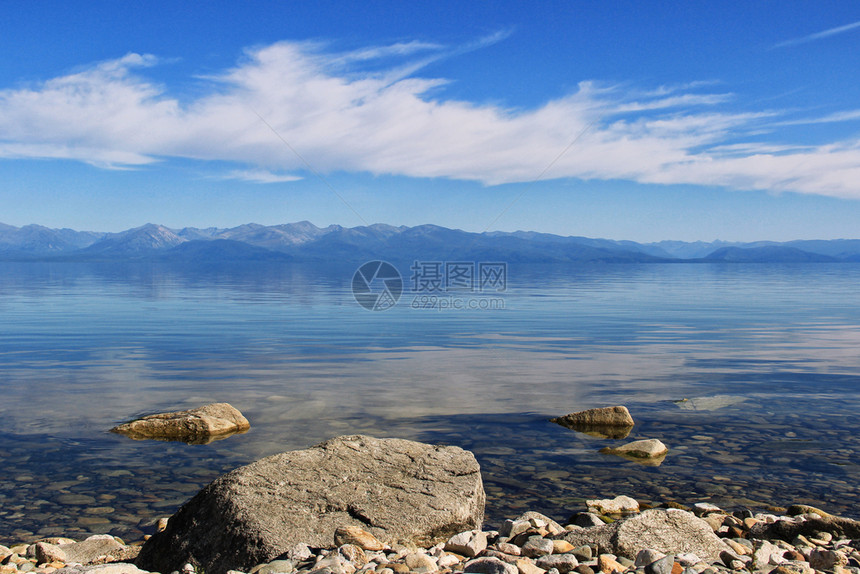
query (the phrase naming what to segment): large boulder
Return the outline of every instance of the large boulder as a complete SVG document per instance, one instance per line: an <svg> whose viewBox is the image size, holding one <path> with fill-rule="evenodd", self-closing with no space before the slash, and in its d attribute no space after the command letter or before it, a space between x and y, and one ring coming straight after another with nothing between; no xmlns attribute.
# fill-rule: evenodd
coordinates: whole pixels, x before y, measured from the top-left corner
<svg viewBox="0 0 860 574"><path fill-rule="evenodd" d="M607 525L575 530L563 535L563 539L576 546L587 544L597 544L600 553L608 553L634 560L639 551L648 548L667 554L691 553L708 562L718 561L720 553L728 548L705 521L688 512L674 509L652 509Z"/></svg>
<svg viewBox="0 0 860 574"><path fill-rule="evenodd" d="M228 403L213 403L194 409L149 415L114 427L111 432L123 434L137 440L153 439L160 440L177 440L193 443L207 443L239 432L243 432L250 428L248 420L236 409Z"/></svg>
<svg viewBox="0 0 860 574"><path fill-rule="evenodd" d="M202 567L207 574L223 574L229 569L246 570L258 564L273 560L301 542L316 548L333 547L337 528L356 525L389 544L402 542L428 546L445 541L458 532L482 528L485 499L479 466L472 453L454 446L437 446L399 439L379 439L359 435L334 438L312 448L270 456L221 476L197 494L170 519L166 529L147 541L135 563L142 568L162 572L179 571L186 562Z"/></svg>

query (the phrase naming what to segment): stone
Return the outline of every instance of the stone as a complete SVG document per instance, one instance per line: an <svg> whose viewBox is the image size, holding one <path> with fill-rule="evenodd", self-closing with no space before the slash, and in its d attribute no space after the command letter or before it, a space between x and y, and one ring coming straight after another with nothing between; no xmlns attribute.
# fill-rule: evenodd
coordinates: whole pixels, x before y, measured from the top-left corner
<svg viewBox="0 0 860 574"><path fill-rule="evenodd" d="M813 549L810 554L809 559L809 565L816 570L831 570L836 566L843 566L848 564L848 559L842 552L837 550L817 549Z"/></svg>
<svg viewBox="0 0 860 574"><path fill-rule="evenodd" d="M502 525L499 531L500 536L507 538L512 538L532 528L532 523L528 520L516 520L516 521L508 519Z"/></svg>
<svg viewBox="0 0 860 574"><path fill-rule="evenodd" d="M338 553L333 553L318 561L314 566L314 571L318 572L322 570L327 570L332 574L353 574L356 570L355 566Z"/></svg>
<svg viewBox="0 0 860 574"><path fill-rule="evenodd" d="M509 564L497 558L489 557L483 557L474 559L466 563L463 571L466 573L491 574L519 574L518 568L515 565Z"/></svg>
<svg viewBox="0 0 860 574"><path fill-rule="evenodd" d="M461 562L461 558L454 554L448 553L444 553L437 559L437 564L440 569L448 569L453 567Z"/></svg>
<svg viewBox="0 0 860 574"><path fill-rule="evenodd" d="M568 522L573 525L585 528L589 528L595 526L601 526L605 524L598 515L590 512L580 512L574 514L569 518Z"/></svg>
<svg viewBox="0 0 860 574"><path fill-rule="evenodd" d="M274 560L264 565L260 568L255 570L254 574L290 574L294 569L294 564L288 560Z"/></svg>
<svg viewBox="0 0 860 574"><path fill-rule="evenodd" d="M57 545L52 544L45 542L38 542L33 546L34 550L34 556L38 564L41 564L53 562L67 562L68 560L66 553Z"/></svg>
<svg viewBox="0 0 860 574"><path fill-rule="evenodd" d="M833 516L829 517L820 517L816 516L805 519L791 518L782 518L771 523L762 521L752 526L749 534L750 538L771 540L778 539L790 542L800 535L807 537L814 537L822 532L828 532L834 536L855 539L860 538L860 521Z"/></svg>
<svg viewBox="0 0 860 574"><path fill-rule="evenodd" d="M634 561L635 567L644 567L666 556L666 554L650 548L646 548L639 551L636 556Z"/></svg>
<svg viewBox="0 0 860 574"><path fill-rule="evenodd" d="M767 574L815 574L816 571L804 562L786 562L770 570Z"/></svg>
<svg viewBox="0 0 860 574"><path fill-rule="evenodd" d="M459 533L450 538L446 543L444 549L447 551L456 553L468 557L475 557L487 548L487 537L486 533L479 530L472 530Z"/></svg>
<svg viewBox="0 0 860 574"><path fill-rule="evenodd" d="M732 551L739 556L752 554L752 550L746 546L732 539L723 539L725 543L729 546Z"/></svg>
<svg viewBox="0 0 860 574"><path fill-rule="evenodd" d="M801 504L795 504L787 507L785 514L789 516L795 516L809 514L815 514L822 518L831 518L832 515L813 506Z"/></svg>
<svg viewBox="0 0 860 574"><path fill-rule="evenodd" d="M129 554L137 552L137 548L127 547L116 540L112 535L94 535L82 541L58 545L37 545L36 552L46 552L48 553L36 556L37 561L41 559L46 562L57 561L87 565L126 559Z"/></svg>
<svg viewBox="0 0 860 574"><path fill-rule="evenodd" d="M758 542L756 550L752 553L753 561L753 565L756 571L772 565L777 565L784 561L783 556L784 550L768 541L764 540Z"/></svg>
<svg viewBox="0 0 860 574"><path fill-rule="evenodd" d="M136 562L141 568L170 573L188 562L203 568L207 574L222 574L230 569L243 570L275 558L300 542L316 548L331 547L337 527L352 525L368 531L383 543L405 542L429 547L465 530L480 529L483 517L485 497L478 464L472 454L454 446L436 446L399 439L380 439L359 435L334 438L312 448L270 456L221 476L198 493L171 518L165 531L154 534L144 545Z"/></svg>
<svg viewBox="0 0 860 574"><path fill-rule="evenodd" d="M536 565L545 570L555 569L561 574L566 574L574 570L579 564L579 563L575 556L571 554L561 554L557 555L548 555L540 557L536 561Z"/></svg>
<svg viewBox="0 0 860 574"><path fill-rule="evenodd" d="M672 574L675 563L673 555L667 555L659 559L646 565L644 568L645 574Z"/></svg>
<svg viewBox="0 0 860 574"><path fill-rule="evenodd" d="M360 568L367 564L368 560L364 551L360 547L353 544L344 544L338 548L338 553L345 559L357 568Z"/></svg>
<svg viewBox="0 0 860 574"><path fill-rule="evenodd" d="M693 505L693 512L698 516L702 516L706 514L719 513L724 514L721 508L711 503L703 502L698 502Z"/></svg>
<svg viewBox="0 0 860 574"><path fill-rule="evenodd" d="M518 570L519 574L544 574L546 571L542 568L539 567L528 560L521 559L516 561L516 566Z"/></svg>
<svg viewBox="0 0 860 574"><path fill-rule="evenodd" d="M553 541L549 539L538 536L530 536L521 549L522 555L533 558L548 555L552 553L554 548Z"/></svg>
<svg viewBox="0 0 860 574"><path fill-rule="evenodd" d="M603 514L615 514L639 512L639 503L634 499L629 496L618 496L613 499L591 500L585 500L590 513Z"/></svg>
<svg viewBox="0 0 860 574"><path fill-rule="evenodd" d="M434 572L438 570L437 562L431 557L421 552L416 552L407 555L404 560L404 561L411 572L420 574L425 573Z"/></svg>
<svg viewBox="0 0 860 574"><path fill-rule="evenodd" d="M606 574L610 574L623 572L627 569L608 554L600 554L597 563L598 570Z"/></svg>
<svg viewBox="0 0 860 574"><path fill-rule="evenodd" d="M726 550L726 546L705 521L688 512L674 509L651 509L603 526L569 532L562 537L573 545L595 544L604 552L610 552L616 555L634 559L640 550L649 548L668 554L693 553L709 562L717 561L721 551Z"/></svg>
<svg viewBox="0 0 860 574"><path fill-rule="evenodd" d="M53 574L150 574L149 572L139 569L135 565L127 563L109 563L111 564L89 565L79 565L69 566L56 570Z"/></svg>
<svg viewBox="0 0 860 574"><path fill-rule="evenodd" d="M351 525L338 527L335 531L334 538L334 542L336 546L341 546L345 544L353 544L365 550L372 551L379 551L384 549L384 545L372 534L357 526Z"/></svg>
<svg viewBox="0 0 860 574"><path fill-rule="evenodd" d="M634 421L627 408L623 406L616 406L612 407L598 408L567 414L550 420L555 423L570 429L603 438L609 438L622 439L629 435L630 430L634 425Z"/></svg>
<svg viewBox="0 0 860 574"><path fill-rule="evenodd" d="M505 542L502 543L497 543L495 546L498 551L507 554L514 556L521 556L521 550L519 546Z"/></svg>
<svg viewBox="0 0 860 574"><path fill-rule="evenodd" d="M608 454L618 455L626 457L646 459L657 459L665 456L669 449L658 439L646 439L644 440L639 440L627 443L619 447L605 447L599 451Z"/></svg>
<svg viewBox="0 0 860 574"><path fill-rule="evenodd" d="M577 548L568 542L564 540L553 540L553 549L552 554L563 554L571 552Z"/></svg>
<svg viewBox="0 0 860 574"><path fill-rule="evenodd" d="M580 564L580 565L576 567L574 571L578 573L579 574L595 574L594 570L590 567L584 564Z"/></svg>
<svg viewBox="0 0 860 574"><path fill-rule="evenodd" d="M591 546L586 544L587 545L581 545L574 549L572 553L578 560L582 562L586 562L592 560L593 556L593 552Z"/></svg>
<svg viewBox="0 0 860 574"><path fill-rule="evenodd" d="M247 431L250 427L248 420L236 409L228 403L213 403L195 409L155 414L143 417L114 427L111 432L122 434L136 440L154 439L159 440L175 440L193 443L207 443L217 438L225 438L233 434Z"/></svg>
<svg viewBox="0 0 860 574"><path fill-rule="evenodd" d="M527 511L518 517L515 522L525 521L529 521L532 527L537 528L545 528L549 533L554 535L563 533L565 530L559 523L545 515L534 511Z"/></svg>

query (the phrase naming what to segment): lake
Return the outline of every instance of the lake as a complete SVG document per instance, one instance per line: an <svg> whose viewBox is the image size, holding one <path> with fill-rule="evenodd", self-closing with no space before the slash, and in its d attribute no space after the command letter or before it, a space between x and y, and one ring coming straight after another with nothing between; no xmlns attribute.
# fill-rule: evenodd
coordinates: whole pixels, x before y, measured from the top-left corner
<svg viewBox="0 0 860 574"><path fill-rule="evenodd" d="M528 508L561 520L584 507L584 499L625 494L644 501L712 502L734 508L805 503L857 518L860 499L860 440L855 433L860 394L860 264L793 264L507 265L506 288L445 293L445 304L465 303L462 308L428 309L426 293L412 291L410 265L397 265L405 285L397 306L370 312L357 303L351 290L356 266L270 263L193 268L151 264L1 263L0 274L0 544L58 534L112 533L132 541L151 531L154 518L170 515L199 489L224 471L270 454L311 446L333 436L358 433L456 445L472 450L481 464L488 496L487 521L491 526ZM133 440L107 432L113 425L141 415L225 401L240 409L251 422L251 431L205 445ZM595 438L548 422L549 418L590 407L626 404L637 423L626 441ZM601 447L641 438L659 438L671 449L661 466L647 466L598 452Z"/></svg>

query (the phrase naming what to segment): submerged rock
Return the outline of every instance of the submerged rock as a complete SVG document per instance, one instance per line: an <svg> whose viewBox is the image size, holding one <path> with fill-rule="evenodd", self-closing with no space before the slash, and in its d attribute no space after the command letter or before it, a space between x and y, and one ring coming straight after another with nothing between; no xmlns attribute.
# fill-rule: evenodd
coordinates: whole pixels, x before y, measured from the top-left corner
<svg viewBox="0 0 860 574"><path fill-rule="evenodd" d="M611 407L597 408L577 412L551 419L552 422L576 431L604 438L624 438L629 435L630 430L634 425L634 421L627 408L623 406L615 406Z"/></svg>
<svg viewBox="0 0 860 574"><path fill-rule="evenodd" d="M215 403L194 409L149 415L114 427L111 432L122 434L136 440L154 439L159 440L175 440L193 443L206 443L248 430L250 425L247 419L236 409L227 403Z"/></svg>
<svg viewBox="0 0 860 574"><path fill-rule="evenodd" d="M479 466L472 453L454 446L437 446L399 439L378 439L360 435L334 438L312 448L270 456L217 478L170 518L166 530L155 534L145 544L136 563L144 569L166 572L178 570L187 562L203 568L207 574L222 574L231 569L242 570L272 560L301 542L318 549L332 547L338 527L357 526L383 542L430 545L448 540L453 534L481 528L485 499Z"/></svg>
<svg viewBox="0 0 860 574"><path fill-rule="evenodd" d="M660 464L667 453L668 449L662 442L656 439L647 439L630 442L619 447L605 447L599 451L602 453L617 455L639 462L656 466Z"/></svg>

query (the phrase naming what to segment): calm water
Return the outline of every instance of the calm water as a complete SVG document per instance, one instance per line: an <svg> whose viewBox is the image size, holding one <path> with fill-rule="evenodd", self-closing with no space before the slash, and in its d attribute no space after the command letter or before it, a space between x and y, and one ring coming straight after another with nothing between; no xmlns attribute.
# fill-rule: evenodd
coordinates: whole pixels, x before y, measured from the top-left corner
<svg viewBox="0 0 860 574"><path fill-rule="evenodd" d="M624 494L645 500L711 501L724 505L758 507L805 501L845 515L860 516L860 441L855 433L860 396L860 265L607 265L568 267L510 265L503 309L431 311L410 308L410 293L388 312L368 312L356 304L349 289L354 268L279 264L206 270L139 265L31 264L0 264L0 543L62 533L110 532L133 540L150 531L151 520L170 513L221 472L269 454L309 446L339 434L363 433L458 445L475 451L484 472L490 525L527 507L561 519L583 507L583 499ZM187 408L215 401L231 402L251 420L250 432L206 445L136 441L106 432L115 424L142 414ZM648 467L597 452L601 447L618 442L577 433L547 422L550 416L608 404L627 404L638 423L629 439L660 438L671 450L661 467Z"/></svg>

